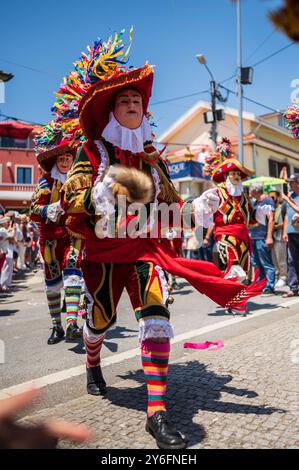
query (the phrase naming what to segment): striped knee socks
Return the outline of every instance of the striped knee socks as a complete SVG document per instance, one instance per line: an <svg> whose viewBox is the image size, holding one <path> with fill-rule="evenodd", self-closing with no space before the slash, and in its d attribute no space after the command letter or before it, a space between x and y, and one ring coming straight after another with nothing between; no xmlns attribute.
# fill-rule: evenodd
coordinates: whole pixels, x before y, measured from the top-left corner
<svg viewBox="0 0 299 470"><path fill-rule="evenodd" d="M87 356L86 359L86 367L89 368L95 367L99 366L101 361L100 354L102 346L105 336L105 334L99 335L99 336L96 340L96 337L92 337L92 342L90 336L88 339L84 328L83 333L83 338Z"/></svg>
<svg viewBox="0 0 299 470"><path fill-rule="evenodd" d="M66 313L66 317L67 325L71 323L77 323L79 304L81 291L81 287L79 286L74 286L70 287L66 287L65 290Z"/></svg>
<svg viewBox="0 0 299 470"><path fill-rule="evenodd" d="M49 312L51 316L53 327L58 326L56 325L61 325L61 296L60 292L55 292L47 291L46 293L48 302Z"/></svg>
<svg viewBox="0 0 299 470"><path fill-rule="evenodd" d="M165 401L166 387L170 349L170 343L158 343L150 340L146 340L141 342L141 358L147 384L148 396L148 408L147 410L148 416L152 416L156 411L165 411Z"/></svg>

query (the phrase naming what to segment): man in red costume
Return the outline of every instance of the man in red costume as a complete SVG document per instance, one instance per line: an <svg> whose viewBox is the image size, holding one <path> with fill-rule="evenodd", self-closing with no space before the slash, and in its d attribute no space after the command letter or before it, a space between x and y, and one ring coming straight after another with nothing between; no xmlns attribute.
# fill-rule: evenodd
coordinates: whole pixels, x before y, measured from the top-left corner
<svg viewBox="0 0 299 470"><path fill-rule="evenodd" d="M253 171L247 168L236 159L232 153L230 147L230 141L224 138L214 153L207 157L204 169L205 174L211 176L213 181L218 184L213 193L219 197L219 204L216 211L213 216L209 216L204 223L206 227L214 224L214 232L216 240L218 244L218 251L222 262L225 266L225 278L237 278L241 281L245 279L249 266L251 250L251 242L248 230L248 226L259 222L265 225L266 221L265 216L270 213L272 209L269 205L265 204L254 211L242 184L242 180L253 175ZM205 198L205 192L202 197Z"/></svg>
<svg viewBox="0 0 299 470"><path fill-rule="evenodd" d="M126 58L119 35L107 42L99 41L75 65L79 77L84 77L84 81L72 80L71 74L59 94L59 99L68 98L75 89L74 100L80 93L79 118L84 135L88 139L79 150L71 172L62 189L64 209L78 225L83 219L86 225L85 236L85 258L82 265L88 300L88 318L83 332L84 342L87 354L87 390L90 394L101 395L107 392L100 364L100 354L106 331L116 322L116 306L125 287L127 289L138 322L142 364L146 377L148 393L148 404L146 429L156 440L159 447L167 449L185 448L188 440L168 422L165 407L166 385L172 328L169 321L171 315L165 303L168 296L164 270L187 279L199 290L223 305L235 305L241 307L249 297L258 293L232 281L223 279L222 273L211 263L177 258L172 237L181 238L180 228L176 230L174 219L167 230L163 225L165 221L160 220L158 234L154 239L149 234L156 221L158 203L170 206L185 217L192 212L201 220L203 211L207 216L218 208L219 196L206 193L203 204L199 199L192 203L184 203L171 183L167 168L159 153L153 146L150 126L146 116L153 80L153 68L148 65L138 68L125 68L121 58ZM120 201L124 196L126 205L143 202L149 210L145 232L143 223L136 222L135 211L130 205L123 218ZM135 228L131 237L128 232L132 224ZM215 289L215 284L219 285L220 289Z"/></svg>

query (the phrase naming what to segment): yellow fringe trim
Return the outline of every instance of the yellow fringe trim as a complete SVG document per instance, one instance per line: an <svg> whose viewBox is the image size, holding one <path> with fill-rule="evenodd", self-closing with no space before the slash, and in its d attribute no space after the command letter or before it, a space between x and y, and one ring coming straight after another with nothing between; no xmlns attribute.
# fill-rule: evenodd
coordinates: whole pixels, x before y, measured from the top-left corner
<svg viewBox="0 0 299 470"><path fill-rule="evenodd" d="M74 238L84 240L85 238L85 236L83 234L75 232L69 228L68 224L71 222L71 216L67 218L66 223L66 227L68 232L70 236L73 236Z"/></svg>
<svg viewBox="0 0 299 470"><path fill-rule="evenodd" d="M74 192L79 189L83 189L85 188L92 187L92 175L90 174L86 175L80 174L78 174L73 176L66 180L61 189L61 191L64 191L66 195L70 194Z"/></svg>
<svg viewBox="0 0 299 470"><path fill-rule="evenodd" d="M162 199L168 203L179 202L181 202L181 198L170 181L167 178L163 171L159 166L158 164L154 166L158 173L160 178L161 185L160 187L161 191L160 195L161 199Z"/></svg>

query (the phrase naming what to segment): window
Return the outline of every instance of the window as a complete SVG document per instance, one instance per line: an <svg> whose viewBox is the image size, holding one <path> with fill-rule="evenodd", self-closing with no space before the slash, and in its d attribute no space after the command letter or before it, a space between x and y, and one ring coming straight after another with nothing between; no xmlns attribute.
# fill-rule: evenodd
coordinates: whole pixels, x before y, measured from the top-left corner
<svg viewBox="0 0 299 470"><path fill-rule="evenodd" d="M290 165L284 162L278 161L271 159L269 159L269 175L273 177L280 178L281 171L282 171L284 167L286 167L287 175L288 177L290 174Z"/></svg>
<svg viewBox="0 0 299 470"><path fill-rule="evenodd" d="M17 184L31 184L32 182L32 168L30 167L17 167Z"/></svg>
<svg viewBox="0 0 299 470"><path fill-rule="evenodd" d="M1 140L1 147L8 148L27 148L28 146L28 144L27 139L18 139L7 137L2 137Z"/></svg>

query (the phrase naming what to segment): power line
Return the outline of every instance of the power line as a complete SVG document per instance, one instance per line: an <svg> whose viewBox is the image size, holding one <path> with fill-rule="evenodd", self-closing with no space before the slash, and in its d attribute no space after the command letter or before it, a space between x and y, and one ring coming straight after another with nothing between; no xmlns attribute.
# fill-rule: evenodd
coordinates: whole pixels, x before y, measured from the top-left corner
<svg viewBox="0 0 299 470"><path fill-rule="evenodd" d="M261 49L266 42L273 36L276 31L274 28L268 36L267 34L267 36L259 46L246 58L244 62L247 62L257 51Z"/></svg>
<svg viewBox="0 0 299 470"><path fill-rule="evenodd" d="M264 62L281 52L297 43L293 42L281 48L275 52L273 53L261 60L252 65L252 67L257 67L255 66L259 65Z"/></svg>
<svg viewBox="0 0 299 470"><path fill-rule="evenodd" d="M257 101L247 97L243 96L244 99L248 101L258 105L264 108L274 112L279 112L277 113L283 114L282 112L278 110L263 104L263 103ZM222 88L235 95L237 95L237 93L236 92L225 87L221 85L218 86L221 88Z"/></svg>
<svg viewBox="0 0 299 470"><path fill-rule="evenodd" d="M58 73L54 75L54 73L52 72L45 71L28 66L10 61L5 59L0 58L0 61L5 62L9 64L17 66L31 71L35 72L52 76L56 78L57 80Z"/></svg>
<svg viewBox="0 0 299 470"><path fill-rule="evenodd" d="M209 93L209 90L204 90L202 91L190 94L177 97L171 98L166 100L160 101L153 103L151 103L151 106L156 105L167 103L173 101L175 101L191 97L200 95L201 94Z"/></svg>
<svg viewBox="0 0 299 470"><path fill-rule="evenodd" d="M295 44L297 44L294 42L292 42L290 43L264 58L252 65L251 66L251 67L255 67L266 61L271 58L283 51ZM220 82L219 81L219 85L220 85L229 81L237 76L237 73L235 73L235 74Z"/></svg>

